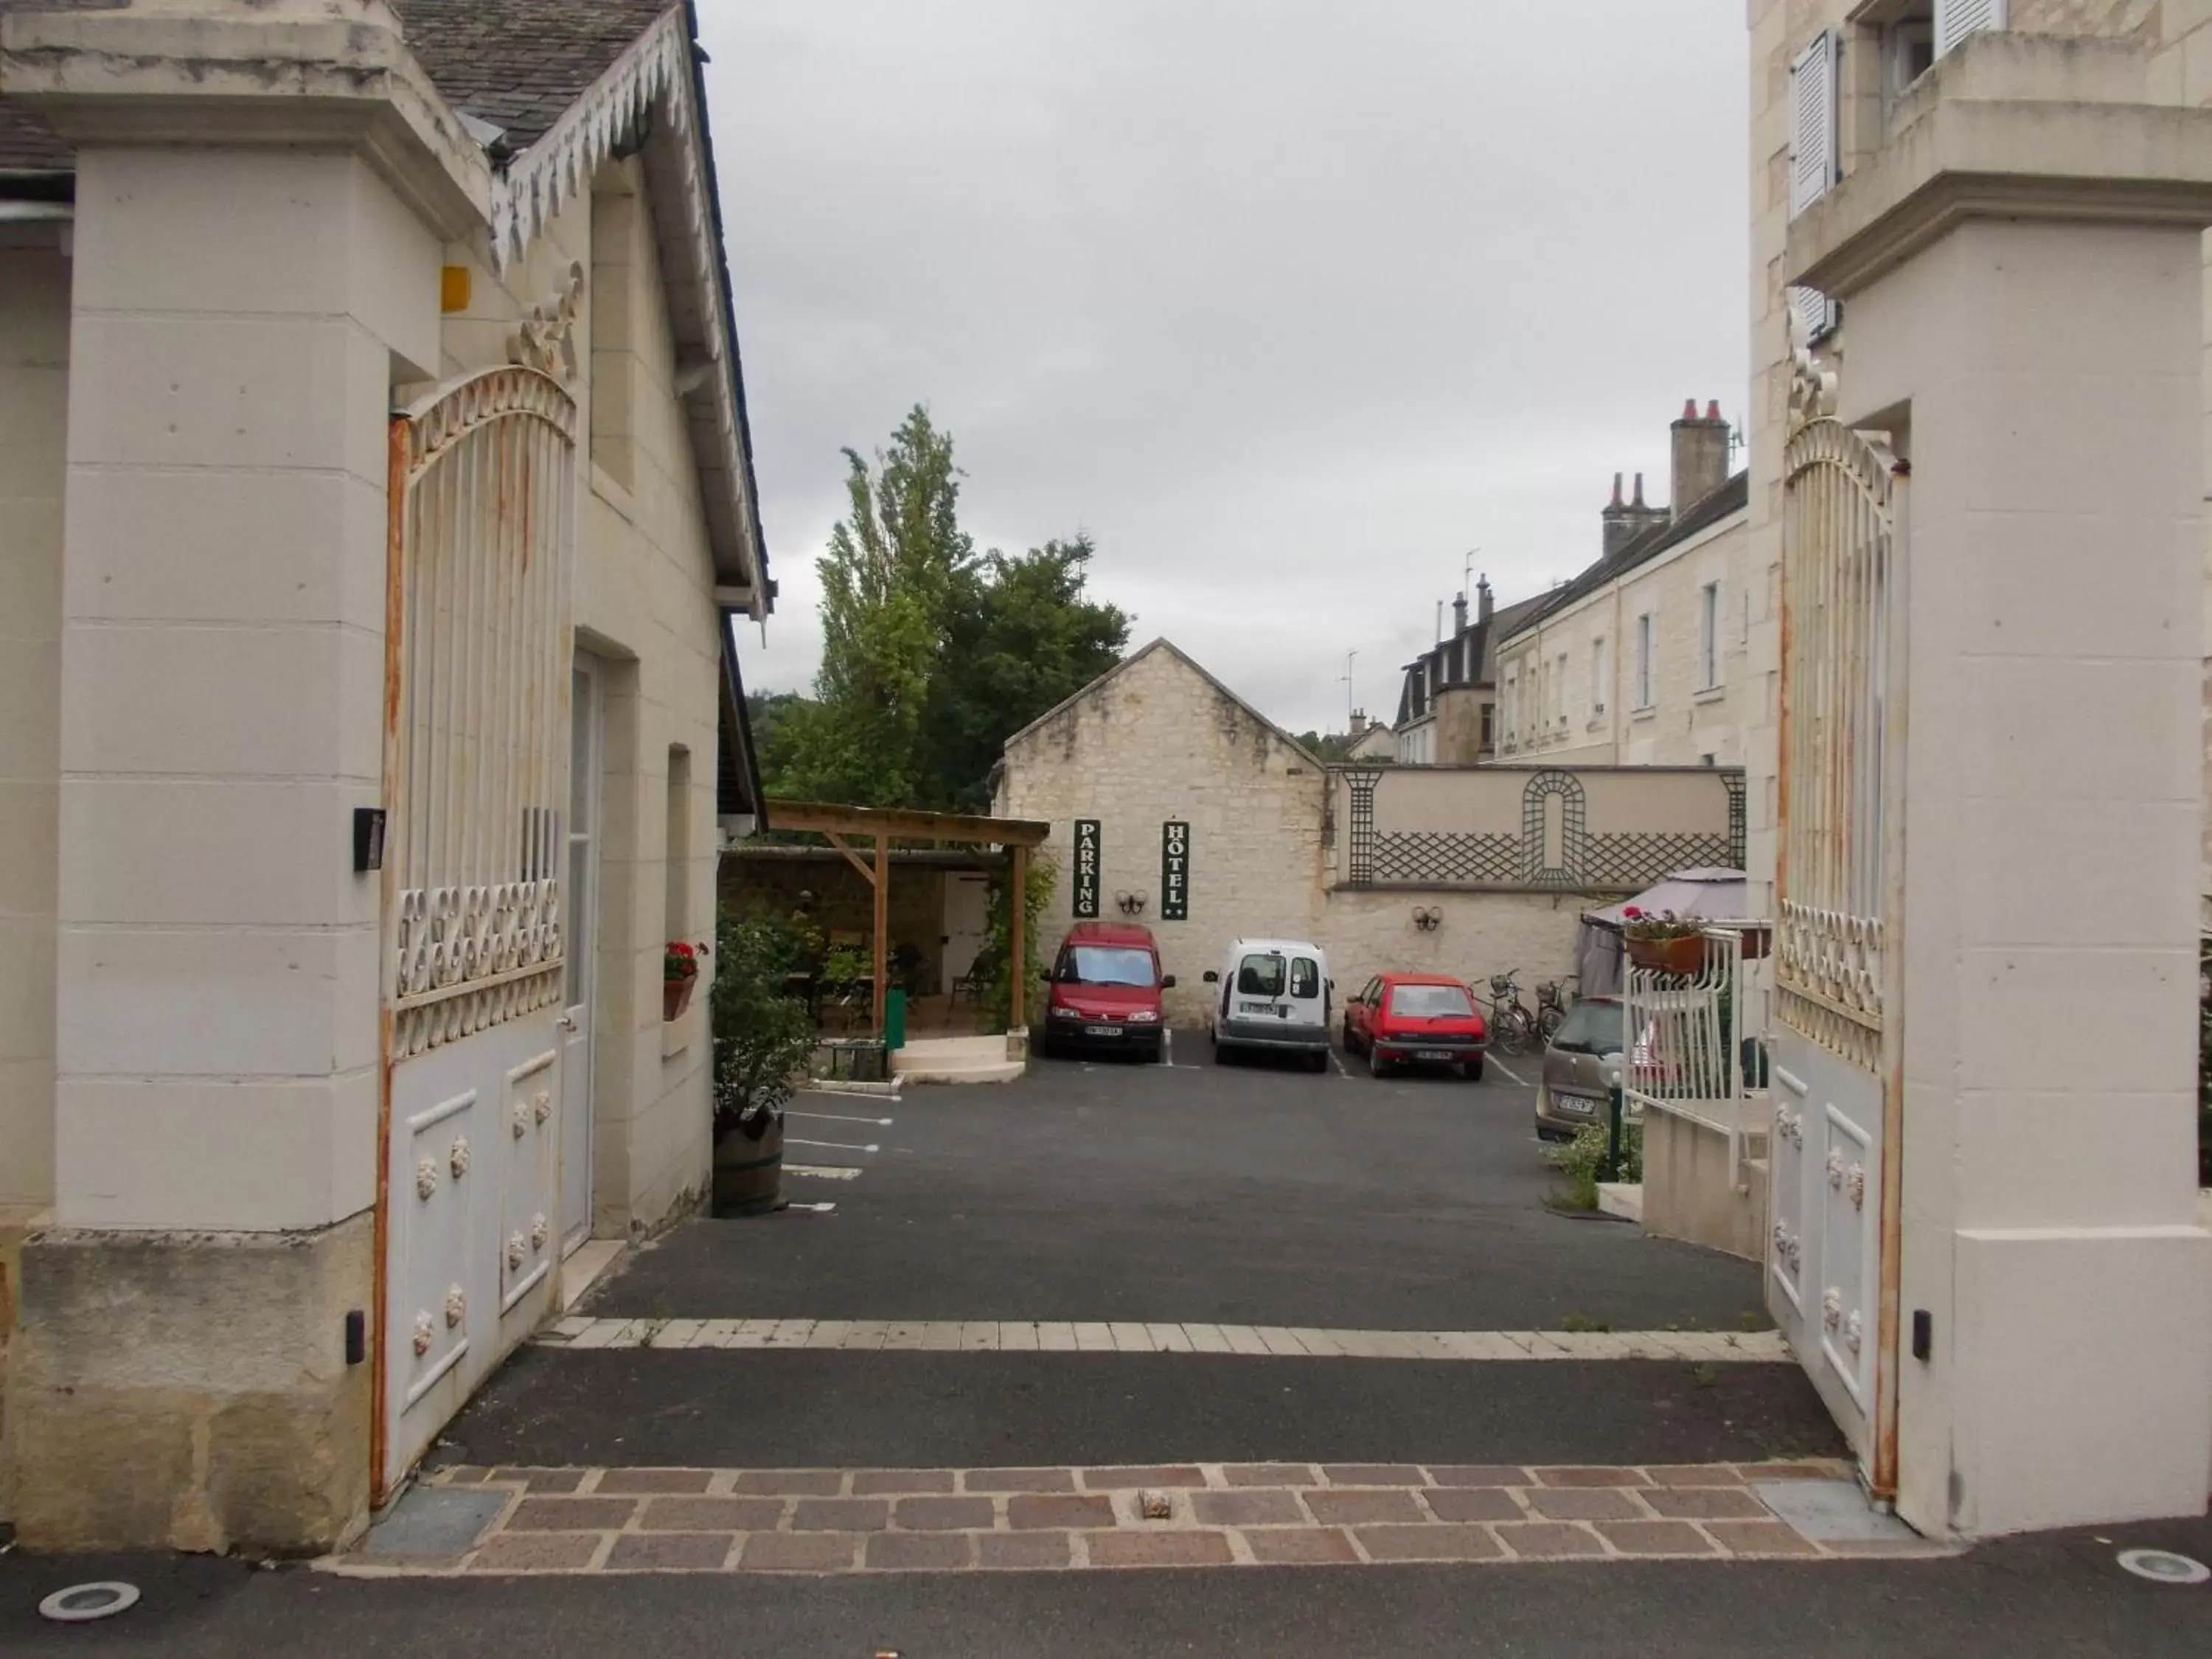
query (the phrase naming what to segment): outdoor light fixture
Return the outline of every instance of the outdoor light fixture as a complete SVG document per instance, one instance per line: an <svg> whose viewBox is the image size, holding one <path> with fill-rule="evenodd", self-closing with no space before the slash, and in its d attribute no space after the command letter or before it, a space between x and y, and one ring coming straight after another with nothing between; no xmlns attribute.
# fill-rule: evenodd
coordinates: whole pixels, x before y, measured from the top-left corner
<svg viewBox="0 0 2212 1659"><path fill-rule="evenodd" d="M1443 919L1441 910L1425 908L1417 908L1413 914L1413 921L1417 928L1425 933L1436 931L1441 925Z"/></svg>
<svg viewBox="0 0 2212 1659"><path fill-rule="evenodd" d="M1147 903L1147 896L1142 891L1122 891L1116 896L1116 903L1122 914L1133 917L1142 915Z"/></svg>

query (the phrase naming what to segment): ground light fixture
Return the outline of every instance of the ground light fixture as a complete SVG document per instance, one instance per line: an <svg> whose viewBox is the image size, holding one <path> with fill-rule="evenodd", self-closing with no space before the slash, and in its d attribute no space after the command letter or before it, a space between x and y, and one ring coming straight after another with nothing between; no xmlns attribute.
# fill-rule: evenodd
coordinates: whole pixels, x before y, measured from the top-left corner
<svg viewBox="0 0 2212 1659"><path fill-rule="evenodd" d="M1139 890L1120 892L1116 896L1116 904L1123 915L1133 917L1143 915L1148 901L1146 894Z"/></svg>
<svg viewBox="0 0 2212 1659"><path fill-rule="evenodd" d="M118 1581L89 1583L70 1587L48 1595L38 1605L40 1614L50 1621L71 1624L92 1622L118 1614L136 1605L141 1596L137 1586Z"/></svg>
<svg viewBox="0 0 2212 1659"><path fill-rule="evenodd" d="M2197 1585L2212 1580L2212 1568L2187 1556L2155 1549L2131 1549L2119 1553L2117 1560L2123 1570L2136 1577L2159 1583L2177 1585Z"/></svg>

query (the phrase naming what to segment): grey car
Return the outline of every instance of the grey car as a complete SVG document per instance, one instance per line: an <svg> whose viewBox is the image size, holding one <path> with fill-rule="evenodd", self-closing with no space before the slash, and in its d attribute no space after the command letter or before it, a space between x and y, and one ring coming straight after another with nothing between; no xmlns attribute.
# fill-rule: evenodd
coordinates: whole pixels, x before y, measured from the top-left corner
<svg viewBox="0 0 2212 1659"><path fill-rule="evenodd" d="M1545 1140L1566 1141L1580 1128L1605 1124L1609 1091L1621 1071L1625 1012L1621 1000L1613 996L1595 996L1579 1000L1568 1010L1545 1052L1535 1110L1537 1134Z"/></svg>

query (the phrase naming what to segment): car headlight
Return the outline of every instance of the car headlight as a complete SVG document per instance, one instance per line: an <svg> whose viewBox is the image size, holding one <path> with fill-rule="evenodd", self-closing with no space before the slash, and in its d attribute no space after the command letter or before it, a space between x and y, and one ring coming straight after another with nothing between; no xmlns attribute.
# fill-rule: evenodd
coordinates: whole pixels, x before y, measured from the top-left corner
<svg viewBox="0 0 2212 1659"><path fill-rule="evenodd" d="M1054 1006L1050 1009L1050 1016L1054 1018L1069 1019L1075 1019L1082 1018L1075 1010L1062 1006Z"/></svg>
<svg viewBox="0 0 2212 1659"><path fill-rule="evenodd" d="M1146 1024L1158 1023L1160 1017L1158 1012L1148 1010L1138 1010L1131 1012L1126 1017L1129 1024Z"/></svg>

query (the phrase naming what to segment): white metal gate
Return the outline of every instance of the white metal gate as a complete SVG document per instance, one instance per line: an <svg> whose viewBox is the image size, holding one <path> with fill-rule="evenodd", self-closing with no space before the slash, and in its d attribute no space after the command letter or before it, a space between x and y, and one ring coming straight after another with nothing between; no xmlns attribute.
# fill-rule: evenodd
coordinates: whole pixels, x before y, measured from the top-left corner
<svg viewBox="0 0 2212 1659"><path fill-rule="evenodd" d="M1681 1117L1721 1133L1727 1138L1732 1179L1743 1180L1745 1164L1765 1152L1762 1112L1747 1097L1741 1061L1744 1037L1765 1036L1767 1005L1757 975L1745 963L1742 934L1733 928L1705 928L1699 968L1694 975L1678 975L1630 966L1624 981L1623 1096L1628 1111L1647 1120L1655 1110Z"/></svg>
<svg viewBox="0 0 2212 1659"><path fill-rule="evenodd" d="M1894 844L1901 643L1901 576L1893 498L1903 472L1884 441L1820 414L1799 424L1787 446L1783 582L1783 678L1768 1304L1856 1452L1876 1492L1893 1491L1895 1473L1896 1229L1899 1079L1893 963L1883 948L1895 925L1902 848Z"/></svg>
<svg viewBox="0 0 2212 1659"><path fill-rule="evenodd" d="M558 1256L561 1051L556 1029L564 988L563 872L569 777L570 571L574 536L576 405L559 383L532 369L508 367L465 377L405 410L392 421L386 674L383 1175L379 1208L381 1378L376 1430L378 1493L387 1493L542 1310Z"/></svg>

